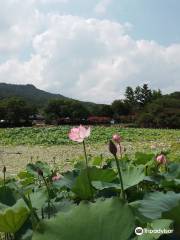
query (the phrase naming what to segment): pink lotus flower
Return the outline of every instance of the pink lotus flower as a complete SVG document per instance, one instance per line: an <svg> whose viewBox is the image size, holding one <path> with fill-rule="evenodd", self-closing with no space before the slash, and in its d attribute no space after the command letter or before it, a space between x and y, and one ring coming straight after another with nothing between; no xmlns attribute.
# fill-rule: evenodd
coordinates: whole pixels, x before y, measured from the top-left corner
<svg viewBox="0 0 180 240"><path fill-rule="evenodd" d="M161 164L166 164L167 160L165 156L166 155L161 154L156 157L156 161Z"/></svg>
<svg viewBox="0 0 180 240"><path fill-rule="evenodd" d="M114 142L115 142L119 144L120 144L120 143L122 139L120 135L116 134L114 134L112 138Z"/></svg>
<svg viewBox="0 0 180 240"><path fill-rule="evenodd" d="M52 177L52 181L57 181L61 179L61 176L59 175L54 176Z"/></svg>
<svg viewBox="0 0 180 240"><path fill-rule="evenodd" d="M90 127L88 128L86 128L81 125L80 126L76 128L72 128L69 134L69 138L73 141L79 142L83 142L85 138L89 137L90 135Z"/></svg>

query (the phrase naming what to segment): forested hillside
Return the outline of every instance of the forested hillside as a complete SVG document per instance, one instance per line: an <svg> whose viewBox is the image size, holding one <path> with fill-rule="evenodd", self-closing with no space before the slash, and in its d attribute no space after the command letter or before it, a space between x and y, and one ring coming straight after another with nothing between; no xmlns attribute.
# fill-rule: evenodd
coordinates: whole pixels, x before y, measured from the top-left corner
<svg viewBox="0 0 180 240"><path fill-rule="evenodd" d="M113 118L116 123L122 123L131 124L134 126L153 128L180 128L180 92L176 92L169 94L163 95L161 90L153 90L149 88L147 84L133 88L129 86L126 89L123 99L116 99L110 105L104 104L99 104L88 102L84 102L68 98L59 94L53 94L38 89L32 85L16 85L1 83L0 86L0 119L12 124L19 125L19 122L28 122L30 116L37 114L41 114L47 123L51 123L55 122L58 124L62 123L65 118L69 119L68 123L74 123L81 122L85 123L87 119L91 119L96 123L109 123Z"/></svg>
<svg viewBox="0 0 180 240"><path fill-rule="evenodd" d="M33 85L29 84L25 85L20 85L12 84L0 83L0 99L2 99L10 97L21 97L28 101L30 101L34 104L39 106L43 106L44 105L51 99L57 98L60 99L69 99L60 94L54 94L38 89Z"/></svg>

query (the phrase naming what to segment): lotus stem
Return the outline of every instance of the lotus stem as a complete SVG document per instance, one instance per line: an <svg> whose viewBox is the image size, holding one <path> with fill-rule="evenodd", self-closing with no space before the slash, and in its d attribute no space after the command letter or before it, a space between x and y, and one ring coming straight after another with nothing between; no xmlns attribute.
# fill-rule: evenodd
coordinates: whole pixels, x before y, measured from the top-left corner
<svg viewBox="0 0 180 240"><path fill-rule="evenodd" d="M6 166L4 166L3 169L3 183L5 187L6 184Z"/></svg>
<svg viewBox="0 0 180 240"><path fill-rule="evenodd" d="M123 182L121 171L118 159L116 155L115 154L115 158L118 172L120 184L121 184L121 190L123 199L125 200L125 196Z"/></svg>
<svg viewBox="0 0 180 240"><path fill-rule="evenodd" d="M86 166L87 176L89 184L91 191L92 197L93 195L91 184L89 172L88 160L86 150L85 141L83 141L83 146L85 158Z"/></svg>
<svg viewBox="0 0 180 240"><path fill-rule="evenodd" d="M29 209L32 215L33 215L37 222L41 221L40 220L35 210L35 208L34 210L30 199L27 198L24 194L19 191L20 194L25 203Z"/></svg>
<svg viewBox="0 0 180 240"><path fill-rule="evenodd" d="M50 195L49 187L46 180L44 176L42 176L43 178L43 180L45 184L48 194L48 219L49 219L51 215L50 202L51 202Z"/></svg>

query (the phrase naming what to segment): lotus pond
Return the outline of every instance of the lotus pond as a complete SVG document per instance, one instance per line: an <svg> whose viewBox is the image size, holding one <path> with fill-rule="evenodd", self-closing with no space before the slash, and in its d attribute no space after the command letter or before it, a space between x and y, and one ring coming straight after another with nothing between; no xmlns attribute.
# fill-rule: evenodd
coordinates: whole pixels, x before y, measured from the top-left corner
<svg viewBox="0 0 180 240"><path fill-rule="evenodd" d="M136 129L133 136L127 137L127 133L134 129L111 129L102 137L103 128L99 128L99 141L95 154L89 154L91 144L95 146L93 141L98 141L98 126L93 130L90 135L83 133L79 143L75 142L77 140L76 136L71 136L72 141L67 138L69 128L66 128L67 153L73 151L74 156L69 161L69 166L62 166L55 157L48 163L34 157L31 161L27 162L26 166L13 175L8 174L8 167L2 161L2 170L0 184L0 225L1 239L26 240L77 240L110 240L131 240L180 239L180 164L178 160L178 135L176 131L167 130L167 135L158 130L156 135L142 135L149 131ZM111 140L113 134L120 132L123 140L118 144ZM26 141L22 139L14 141L11 134L8 147L17 148L23 146L17 146L17 141ZM136 142L146 145L148 140L150 144L143 152ZM1 130L1 135L13 131L19 131L19 129ZM5 140L0 139L3 149L7 149ZM38 146L27 146L33 149ZM143 143L139 138L147 140ZM172 153L175 148L177 153ZM171 137L171 143L167 136ZM46 145L42 149L50 147ZM107 151L105 155L103 148Z"/></svg>

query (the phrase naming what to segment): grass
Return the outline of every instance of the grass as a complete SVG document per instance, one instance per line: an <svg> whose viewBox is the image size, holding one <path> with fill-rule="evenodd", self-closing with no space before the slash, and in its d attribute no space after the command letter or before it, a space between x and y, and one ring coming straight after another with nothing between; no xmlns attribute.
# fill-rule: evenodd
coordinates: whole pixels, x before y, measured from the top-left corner
<svg viewBox="0 0 180 240"><path fill-rule="evenodd" d="M21 169L23 169L28 162L34 162L38 160L45 161L51 164L57 162L62 169L71 167L73 161L83 154L81 144L74 143L68 139L69 126L59 126L61 127L39 128L24 128L4 129L0 129L0 168L6 164L9 174L16 174ZM138 151L147 152L157 152L163 151L168 152L168 159L179 161L180 159L180 130L143 129L123 128L116 125L111 127L96 126L92 128L91 136L87 141L87 150L90 155L94 156L98 154L103 154L103 156L109 156L107 145L113 134L118 133L122 136L124 145L127 153L133 157L133 154Z"/></svg>

